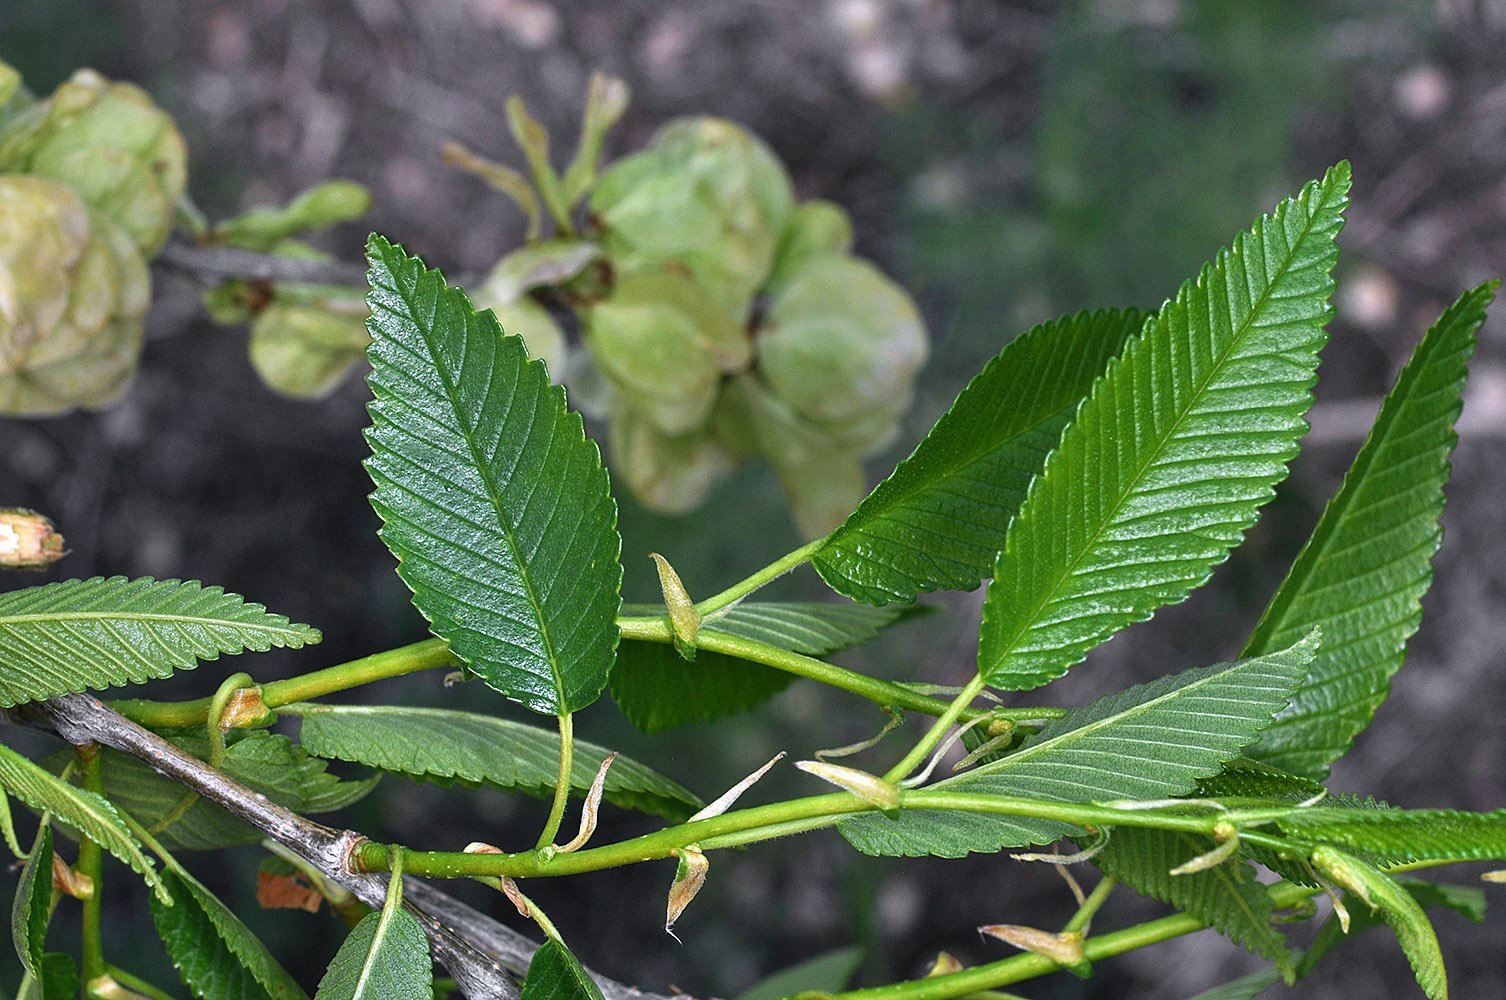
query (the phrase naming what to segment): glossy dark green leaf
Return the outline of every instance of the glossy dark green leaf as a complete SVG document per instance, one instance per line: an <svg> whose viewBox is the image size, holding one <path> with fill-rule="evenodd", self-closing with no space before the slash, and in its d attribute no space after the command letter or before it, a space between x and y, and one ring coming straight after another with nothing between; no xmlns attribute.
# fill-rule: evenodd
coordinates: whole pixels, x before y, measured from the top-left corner
<svg viewBox="0 0 1506 1000"><path fill-rule="evenodd" d="M1431 561L1441 543L1441 513L1467 366L1497 284L1493 281L1464 294L1429 330L1385 401L1369 437L1247 644L1247 656L1282 646L1315 625L1324 628L1325 644L1314 664L1312 677L1297 691L1292 704L1250 749L1250 755L1287 770L1321 779L1365 727L1389 692L1390 678L1403 662L1406 642L1420 624L1422 598L1432 580Z"/></svg>
<svg viewBox="0 0 1506 1000"><path fill-rule="evenodd" d="M0 594L0 691L0 706L163 678L226 654L277 647L297 648L320 641L320 633L228 592L193 581L111 578L66 581Z"/></svg>
<svg viewBox="0 0 1506 1000"><path fill-rule="evenodd" d="M476 313L461 291L447 287L442 276L377 235L368 246L372 404L367 467L376 486L371 502L384 523L379 534L399 560L398 573L413 590L415 604L458 657L489 686L539 713L560 714L579 710L597 699L607 682L618 637L621 573L615 506L597 449L540 362L529 360L520 338L504 336L491 312Z"/></svg>
<svg viewBox="0 0 1506 1000"><path fill-rule="evenodd" d="M1341 163L1242 235L1181 290L1107 368L1035 478L1010 528L983 605L978 670L991 686L1026 691L1060 676L1101 641L1201 585L1254 521L1297 450L1328 320L1337 237L1350 182L1348 165Z"/></svg>
<svg viewBox="0 0 1506 1000"><path fill-rule="evenodd" d="M1061 432L1108 362L1143 325L1148 315L1136 309L1078 313L1045 323L1016 338L972 380L918 446L821 545L812 562L829 585L846 596L876 604L911 601L920 593L937 590L970 590L991 573L998 552L1004 547L1006 529L1025 497L1027 486L1059 439Z"/></svg>
<svg viewBox="0 0 1506 1000"><path fill-rule="evenodd" d="M560 745L558 733L491 716L447 710L385 706L325 706L304 716L300 736L304 749L319 756L350 761L386 771L437 780L455 779L546 797L552 795L558 779ZM687 818L705 803L674 781L629 758L618 756L607 774L603 798L619 806L647 811L677 821ZM575 741L570 786L578 796L585 796L608 750L579 739Z"/></svg>
<svg viewBox="0 0 1506 1000"><path fill-rule="evenodd" d="M30 854L22 869L13 905L12 918L13 939L17 954L26 970L46 982L42 964L47 926L51 914L53 846L50 824L45 815Z"/></svg>
<svg viewBox="0 0 1506 1000"><path fill-rule="evenodd" d="M152 914L159 934L178 973L195 997L205 1000L306 1000L306 994L253 934L229 908L192 877L181 871L168 871L162 877L172 894L174 905L166 906L159 899L152 900Z"/></svg>
<svg viewBox="0 0 1506 1000"><path fill-rule="evenodd" d="M1051 723L1021 749L996 762L928 786L930 790L1084 803L1118 800L1152 800L1185 795L1255 738L1303 677L1317 647L1315 635L1291 648L1271 656L1194 669L1111 695ZM1051 820L954 811L906 810L894 818L872 812L840 822L838 830L863 853L906 856L930 854L948 857L1049 842L1081 831Z"/></svg>
<svg viewBox="0 0 1506 1000"><path fill-rule="evenodd" d="M573 954L557 938L549 937L539 948L532 960L522 987L521 1000L604 1000L601 990Z"/></svg>
<svg viewBox="0 0 1506 1000"><path fill-rule="evenodd" d="M380 911L369 914L361 920L346 938L325 973L316 992L316 1000L433 1000L433 972L428 941L417 919L399 907L385 907Z"/></svg>

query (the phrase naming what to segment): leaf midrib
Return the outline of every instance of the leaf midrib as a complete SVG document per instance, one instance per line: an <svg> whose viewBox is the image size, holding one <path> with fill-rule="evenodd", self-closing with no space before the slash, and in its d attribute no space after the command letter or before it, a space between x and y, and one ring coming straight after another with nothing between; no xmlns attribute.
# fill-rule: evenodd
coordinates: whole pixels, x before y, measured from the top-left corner
<svg viewBox="0 0 1506 1000"><path fill-rule="evenodd" d="M249 631L303 637L307 635L306 631L293 626L278 626L243 622L234 619L216 618L158 613L107 611L84 612L72 611L0 616L0 629L14 625L37 624L71 621L143 621L231 628L241 631Z"/></svg>
<svg viewBox="0 0 1506 1000"><path fill-rule="evenodd" d="M1280 279L1287 273L1296 257L1296 248L1307 239L1322 211L1327 208L1330 190L1325 183L1323 199L1310 209L1308 218L1299 236L1291 242L1292 250L1275 275L1267 280L1266 287L1252 305L1247 317L1189 400L1155 448L1148 453L1151 457L1140 463L1133 477L1108 514L1103 517L1089 540L1082 545L1072 561L1043 594L1021 626L1009 640L1004 652L997 657L989 673L997 671L1017 649L1019 643L1041 617L1045 608L1060 591L1064 581L1069 580L1123 508L1150 466L1187 419L1197 402L1201 401L1213 379L1223 368L1231 354L1249 332L1257 315L1263 308ZM1152 327L1159 319L1159 314L1126 344L1125 352L1137 343L1144 343ZM1021 514L1025 511L1035 490L1031 490L1021 506ZM1165 307L1168 311L1176 307L1175 299ZM1231 250L1230 258L1238 256L1237 250ZM1044 472L1035 482L1044 482ZM1122 361L1114 370L1122 369Z"/></svg>
<svg viewBox="0 0 1506 1000"><path fill-rule="evenodd" d="M488 462L484 461L472 428L463 417L457 386L437 350L432 336L420 322L416 304L402 287L394 271L392 286L404 303L414 321L455 417L457 427L466 445L495 514L501 532L511 553L528 602L532 610L545 646L559 711L566 711L568 698L563 685L562 671L551 630L524 559L512 525L506 520L502 498L497 493ZM442 304L442 296L436 296L435 319ZM466 323L465 340L470 340L470 323Z"/></svg>

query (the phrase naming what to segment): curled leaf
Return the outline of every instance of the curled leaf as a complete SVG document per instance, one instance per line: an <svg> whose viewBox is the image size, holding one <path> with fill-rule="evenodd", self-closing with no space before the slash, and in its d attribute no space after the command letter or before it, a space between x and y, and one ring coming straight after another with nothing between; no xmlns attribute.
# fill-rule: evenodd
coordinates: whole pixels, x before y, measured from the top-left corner
<svg viewBox="0 0 1506 1000"><path fill-rule="evenodd" d="M669 891L666 915L665 930L673 936L672 927L703 886L709 869L709 862L702 851L693 845L673 852L679 859L675 876Z"/></svg>

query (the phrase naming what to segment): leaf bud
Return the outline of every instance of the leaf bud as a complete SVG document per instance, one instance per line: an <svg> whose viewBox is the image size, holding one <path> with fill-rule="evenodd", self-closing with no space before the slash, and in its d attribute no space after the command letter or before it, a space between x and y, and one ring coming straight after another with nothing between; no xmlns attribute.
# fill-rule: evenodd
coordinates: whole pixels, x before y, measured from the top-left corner
<svg viewBox="0 0 1506 1000"><path fill-rule="evenodd" d="M817 761L797 761L796 767L850 792L887 813L896 813L900 803L900 787L865 771Z"/></svg>
<svg viewBox="0 0 1506 1000"><path fill-rule="evenodd" d="M650 552L650 557L655 562L666 607L668 611L676 649L686 660L693 660L696 652L696 641L702 619L678 575L670 563L658 552Z"/></svg>

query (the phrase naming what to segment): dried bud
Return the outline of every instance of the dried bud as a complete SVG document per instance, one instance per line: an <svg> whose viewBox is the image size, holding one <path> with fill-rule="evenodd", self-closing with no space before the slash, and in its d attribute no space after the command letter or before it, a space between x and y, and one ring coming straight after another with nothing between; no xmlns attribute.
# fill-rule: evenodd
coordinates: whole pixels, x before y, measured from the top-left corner
<svg viewBox="0 0 1506 1000"><path fill-rule="evenodd" d="M493 845L480 841L467 844L461 853L474 854L500 854L504 853L501 849Z"/></svg>
<svg viewBox="0 0 1506 1000"><path fill-rule="evenodd" d="M1084 952L1082 934L1075 932L1055 933L1031 927L1015 925L987 925L979 928L979 933L999 939L1016 947L1042 956L1068 967L1081 965L1086 961Z"/></svg>
<svg viewBox="0 0 1506 1000"><path fill-rule="evenodd" d="M1506 870L1494 870L1483 873L1480 877L1482 881L1500 884L1506 884Z"/></svg>
<svg viewBox="0 0 1506 1000"><path fill-rule="evenodd" d="M0 568L21 569L43 569L65 556L63 536L56 531L52 522L42 514L23 508L0 509Z"/></svg>
<svg viewBox="0 0 1506 1000"><path fill-rule="evenodd" d="M75 899L84 900L92 898L95 888L92 878L86 874L74 870L55 854L52 857L52 886L58 891Z"/></svg>
<svg viewBox="0 0 1506 1000"><path fill-rule="evenodd" d="M709 862L700 849L694 845L671 852L679 859L675 876L669 891L666 914L665 930L673 936L672 927L703 886L709 869Z"/></svg>
<svg viewBox="0 0 1506 1000"><path fill-rule="evenodd" d="M798 761L795 766L799 769L844 789L884 811L891 812L898 809L900 800L900 787L867 772L852 768L815 761Z"/></svg>
<svg viewBox="0 0 1506 1000"><path fill-rule="evenodd" d="M557 848L559 853L571 853L585 846L593 835L597 824L599 809L604 793L604 785L609 770L618 755L615 751L604 757L583 804L579 829L577 835L568 843Z"/></svg>
<svg viewBox="0 0 1506 1000"><path fill-rule="evenodd" d="M690 817L686 822L691 822L716 817L726 812L747 789L751 787L759 780L775 765L787 755L784 751L780 751L761 767L734 785L715 800Z"/></svg>
<svg viewBox="0 0 1506 1000"><path fill-rule="evenodd" d="M945 951L940 951L930 968L925 975L925 978L933 978L961 971L965 968L957 958Z"/></svg>

